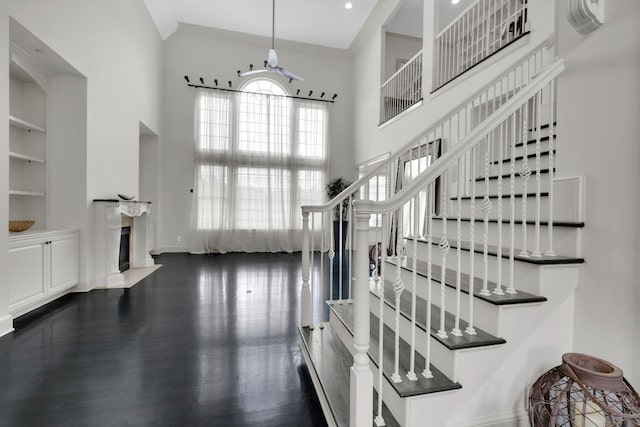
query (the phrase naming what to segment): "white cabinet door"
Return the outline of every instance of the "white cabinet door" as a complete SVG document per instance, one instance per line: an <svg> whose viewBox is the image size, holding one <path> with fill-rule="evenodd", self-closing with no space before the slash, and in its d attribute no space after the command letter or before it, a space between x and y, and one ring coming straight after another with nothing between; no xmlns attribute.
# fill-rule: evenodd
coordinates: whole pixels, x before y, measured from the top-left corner
<svg viewBox="0 0 640 427"><path fill-rule="evenodd" d="M13 312L42 298L46 295L45 276L45 245L41 242L39 242L9 249L9 311Z"/></svg>
<svg viewBox="0 0 640 427"><path fill-rule="evenodd" d="M51 294L58 292L73 286L78 282L78 243L77 234L67 235L53 239L49 245L51 256L51 278L49 292Z"/></svg>

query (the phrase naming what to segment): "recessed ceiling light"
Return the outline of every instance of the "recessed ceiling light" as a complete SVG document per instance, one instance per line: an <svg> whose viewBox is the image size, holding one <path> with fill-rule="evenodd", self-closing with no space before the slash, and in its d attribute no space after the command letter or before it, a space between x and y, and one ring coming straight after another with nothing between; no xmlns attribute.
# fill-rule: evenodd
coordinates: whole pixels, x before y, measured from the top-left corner
<svg viewBox="0 0 640 427"><path fill-rule="evenodd" d="M347 2L345 5L345 8L348 10L352 9L353 6L351 2Z"/></svg>
<svg viewBox="0 0 640 427"><path fill-rule="evenodd" d="M460 0L452 0L451 3L455 5L456 4L458 4Z"/></svg>

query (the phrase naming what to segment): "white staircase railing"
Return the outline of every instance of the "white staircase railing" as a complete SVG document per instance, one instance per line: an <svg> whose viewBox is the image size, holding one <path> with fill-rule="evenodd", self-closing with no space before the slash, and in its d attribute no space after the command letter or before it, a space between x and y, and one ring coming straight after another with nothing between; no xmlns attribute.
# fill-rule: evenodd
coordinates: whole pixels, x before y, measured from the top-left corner
<svg viewBox="0 0 640 427"><path fill-rule="evenodd" d="M421 50L390 77L387 81L382 84L381 91L381 100L380 123L384 123L414 105L422 99L422 50Z"/></svg>
<svg viewBox="0 0 640 427"><path fill-rule="evenodd" d="M477 0L463 11L456 20L452 22L437 35L435 41L436 59L434 69L433 90L436 90L501 49L527 32L527 0Z"/></svg>
<svg viewBox="0 0 640 427"><path fill-rule="evenodd" d="M327 319L328 311L323 301L348 301L352 298L354 233L355 218L351 203L358 199L386 200L397 191L408 184L438 158L455 146L497 109L527 86L543 67L547 56L546 52L552 45L552 37L524 54L508 69L461 103L442 118L385 159L332 200L323 205L302 207L303 225L301 313L301 326L310 327ZM419 216L414 218L408 209L400 216L393 220L399 224L393 237L389 237L385 245L375 232L382 226L381 217L376 217L370 232L369 248L371 273L379 272L381 268L379 260L381 253L401 237L402 230L415 231L414 223L424 223L427 204L438 210L441 204L439 199L427 199L424 193L414 202L418 206ZM313 292L319 302L313 305Z"/></svg>
<svg viewBox="0 0 640 427"><path fill-rule="evenodd" d="M354 300L355 350L351 379L351 396L352 426L372 426L372 404L361 398L354 400L353 396L371 396L373 384L368 355L370 334L369 291L374 292L382 301L385 297L385 287L390 287L395 295L394 319L384 321L385 309L377 312L381 325L386 323L395 331L394 372L389 376L392 382L415 381L418 375L431 378L430 351L431 307L440 312L440 325L433 325L438 339L445 340L452 336L475 335L473 295L501 295L518 293L514 279L515 239L517 233L527 234L528 222L533 222L533 236L517 255L528 257L553 256L553 188L554 166L555 88L556 78L564 69L563 61L558 59L546 67L515 95L491 112L488 117L455 144L446 143L454 134L445 133L438 136L449 149L393 197L383 201L355 200L353 208L357 223L355 229L356 260ZM398 338L401 334L399 324L400 296L408 290L412 299L410 319L416 319L416 294L426 295L427 309L426 351L424 366L416 366L415 358L411 356L409 372L399 372L397 360L401 358ZM381 215L383 226L374 232L384 244L396 233L404 210L410 210L414 225L402 235L409 244L405 246L399 238L389 245L389 252L383 251L382 263L387 271L371 276L368 268L367 247L371 240L370 215ZM416 261L419 241L427 245L422 250L427 260L420 272L426 271L426 289L418 289ZM495 263L488 260L489 221L498 222ZM546 219L548 223L547 247L541 247L541 223ZM412 356L418 345L416 336L414 332L407 339ZM446 310L456 317L452 325L445 324ZM468 287L464 290L460 275L469 275ZM528 198L533 202L532 209L522 202L518 209L517 199L523 202ZM462 312L463 292L468 293L465 306L468 311ZM382 383L383 369L378 369L377 385ZM482 287L475 288L475 276L481 277ZM426 209L424 223L418 221L422 209ZM536 180L531 189L527 187L529 178ZM462 217L467 217L470 225L463 227ZM428 201L426 208L419 203L421 197ZM543 154L542 143L546 138L548 146ZM407 252L412 258L412 262L403 261ZM488 97L483 104L493 104L493 99ZM377 412L376 419L380 425L382 414ZM527 150L527 145L534 146L532 155ZM490 186L489 181L496 179L497 186ZM448 222L456 224L448 231ZM469 254L461 252L465 244ZM476 221L482 225L476 231ZM431 268L436 262L441 268Z"/></svg>

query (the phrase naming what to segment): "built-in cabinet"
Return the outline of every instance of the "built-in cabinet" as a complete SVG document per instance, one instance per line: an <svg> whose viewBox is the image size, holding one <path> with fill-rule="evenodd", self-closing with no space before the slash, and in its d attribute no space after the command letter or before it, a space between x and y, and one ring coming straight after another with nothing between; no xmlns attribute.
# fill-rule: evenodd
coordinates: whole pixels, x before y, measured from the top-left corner
<svg viewBox="0 0 640 427"><path fill-rule="evenodd" d="M25 232L10 233L8 239L8 261L9 312L13 316L20 316L65 294L78 283L80 273L79 250L79 228L86 213L86 175L84 167L86 161L86 125L86 81L68 63L16 21L10 18L9 73L9 118L9 148L6 154L9 159L9 220L34 220L34 226Z"/></svg>
<svg viewBox="0 0 640 427"><path fill-rule="evenodd" d="M9 240L9 312L14 316L18 316L36 308L58 297L77 284L78 280L78 230L66 230L64 231L34 232L10 235Z"/></svg>

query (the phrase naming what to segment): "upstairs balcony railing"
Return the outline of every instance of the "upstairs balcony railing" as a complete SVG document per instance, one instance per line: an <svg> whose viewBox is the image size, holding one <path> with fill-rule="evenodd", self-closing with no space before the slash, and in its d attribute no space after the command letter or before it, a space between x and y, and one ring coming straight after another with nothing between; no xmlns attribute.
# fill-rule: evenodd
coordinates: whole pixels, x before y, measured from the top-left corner
<svg viewBox="0 0 640 427"><path fill-rule="evenodd" d="M413 57L386 81L381 88L381 109L380 124L384 123L422 100L422 50L421 50Z"/></svg>
<svg viewBox="0 0 640 427"><path fill-rule="evenodd" d="M483 61L519 38L528 32L527 0L477 0L460 14L460 16L446 27L436 36L433 87L434 91L438 89Z"/></svg>

